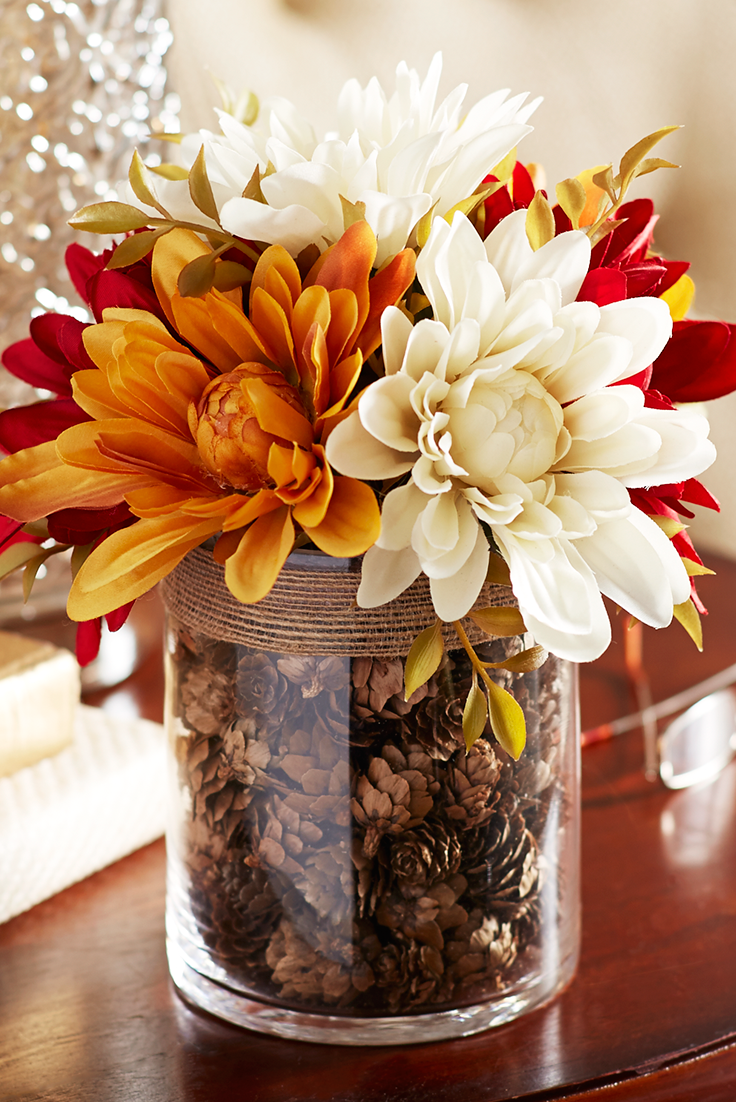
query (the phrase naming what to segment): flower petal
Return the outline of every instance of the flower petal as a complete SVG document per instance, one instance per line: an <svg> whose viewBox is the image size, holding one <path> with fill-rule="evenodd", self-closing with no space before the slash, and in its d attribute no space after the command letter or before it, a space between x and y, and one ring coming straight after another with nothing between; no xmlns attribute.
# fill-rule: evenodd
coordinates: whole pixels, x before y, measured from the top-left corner
<svg viewBox="0 0 736 1102"><path fill-rule="evenodd" d="M406 589L421 574L421 563L415 552L409 547L399 551L389 551L375 545L366 552L363 561L361 582L356 595L357 605L362 608L371 608L379 606L393 599Z"/></svg>

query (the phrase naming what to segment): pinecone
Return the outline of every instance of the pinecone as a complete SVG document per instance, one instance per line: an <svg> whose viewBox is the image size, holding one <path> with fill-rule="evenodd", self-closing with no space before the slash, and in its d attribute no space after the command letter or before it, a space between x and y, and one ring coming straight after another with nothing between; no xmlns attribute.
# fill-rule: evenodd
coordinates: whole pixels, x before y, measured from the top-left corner
<svg viewBox="0 0 736 1102"><path fill-rule="evenodd" d="M472 840L463 863L463 872L467 876L469 893L483 909L506 920L517 919L528 913L538 894L540 886L540 860L536 841L518 809L518 799L512 790L508 790L494 808L490 821L477 832L477 836Z"/></svg>
<svg viewBox="0 0 736 1102"><path fill-rule="evenodd" d="M353 686L353 706L357 715L363 718L369 718L382 712L390 698L400 693L403 697L404 677L404 665L400 658L382 659L363 656L353 659L351 671Z"/></svg>
<svg viewBox="0 0 736 1102"><path fill-rule="evenodd" d="M214 666L205 663L193 667L183 677L180 688L181 710L182 718L189 727L205 735L215 734L230 721L234 713L235 703L232 677L229 670L221 670Z"/></svg>
<svg viewBox="0 0 736 1102"><path fill-rule="evenodd" d="M494 916L485 914L479 907L470 913L466 922L455 929L445 948L445 957L448 963L448 977L456 986L453 996L459 998L480 1000L503 988L504 984L503 975L515 961L518 951L518 942L511 923L501 921Z"/></svg>
<svg viewBox="0 0 736 1102"><path fill-rule="evenodd" d="M444 947L444 931L467 921L468 913L458 902L468 885L462 876L455 875L427 890L427 894L416 898L404 898L393 894L385 898L376 912L376 920L393 931L398 931L406 938L416 940L440 950Z"/></svg>
<svg viewBox="0 0 736 1102"><path fill-rule="evenodd" d="M439 694L436 682L433 693L428 694L418 707L412 719L410 734L434 760L447 761L460 749L465 746L462 728L464 697L458 692L449 697L443 692Z"/></svg>
<svg viewBox="0 0 736 1102"><path fill-rule="evenodd" d="M405 1012L418 1006L437 1001L443 980L444 964L442 953L432 946L398 936L391 944L387 945L372 965L377 987L384 992L384 1000L391 1010Z"/></svg>
<svg viewBox="0 0 736 1102"><path fill-rule="evenodd" d="M336 693L348 687L350 680L350 660L339 656L317 657L304 657L291 655L277 659L278 671L293 684L299 686L303 699L312 699L323 692Z"/></svg>
<svg viewBox="0 0 736 1102"><path fill-rule="evenodd" d="M298 934L289 919L283 919L271 939L266 952L266 962L273 971L272 981L278 986L281 999L316 1005L348 1005L355 998L357 991L352 982L352 948L347 944L325 938L318 941L318 947L312 947ZM362 969L361 982L365 983L366 977Z"/></svg>
<svg viewBox="0 0 736 1102"><path fill-rule="evenodd" d="M282 913L281 904L273 888L269 874L265 870L251 868L246 863L242 852L234 850L233 859L223 869L222 890L213 894L214 902L209 937L204 933L205 938L222 957L230 962L246 980L251 976L268 972L264 953Z"/></svg>
<svg viewBox="0 0 736 1102"><path fill-rule="evenodd" d="M395 835L418 824L434 806L427 775L419 770L410 768L407 760L395 746L384 746L381 757L372 757L366 774L356 774L351 810L355 821L366 830L363 846L363 851L366 857L374 856L384 834Z"/></svg>
<svg viewBox="0 0 736 1102"><path fill-rule="evenodd" d="M434 816L430 823L426 822L398 836L391 845L390 866L393 885L404 898L420 897L438 881L453 875L459 869L462 853L462 848L456 832Z"/></svg>
<svg viewBox="0 0 736 1102"><path fill-rule="evenodd" d="M250 867L270 870L277 870L287 878L289 884L303 875L302 861L310 854L317 852L313 847L319 846L323 838L323 832L315 823L304 819L275 793L258 808L258 817L250 824L250 852L245 860Z"/></svg>
<svg viewBox="0 0 736 1102"><path fill-rule="evenodd" d="M480 738L469 751L460 753L448 769L444 791L444 812L459 828L470 829L481 825L491 817L494 805L498 797L498 786L503 767L490 744Z"/></svg>
<svg viewBox="0 0 736 1102"><path fill-rule="evenodd" d="M282 733L283 740L271 765L273 784L278 787L286 804L300 814L319 822L330 820L339 826L347 826L350 822L350 779L347 754L317 722L309 724L310 714L305 714L299 721L311 726L311 731L300 727L291 734ZM276 767L284 779L277 779L273 772Z"/></svg>
<svg viewBox="0 0 736 1102"><path fill-rule="evenodd" d="M288 682L280 673L276 663L271 656L263 652L246 652L238 663L237 676L238 702L244 715L256 717L260 725L269 728L274 728L281 724L288 708L293 714L292 701L293 693L289 691Z"/></svg>

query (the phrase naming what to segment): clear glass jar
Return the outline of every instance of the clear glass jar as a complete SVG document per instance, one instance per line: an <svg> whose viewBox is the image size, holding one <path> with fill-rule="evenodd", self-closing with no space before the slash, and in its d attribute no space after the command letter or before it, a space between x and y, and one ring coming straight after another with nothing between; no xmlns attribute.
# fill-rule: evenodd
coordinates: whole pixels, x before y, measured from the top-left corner
<svg viewBox="0 0 736 1102"><path fill-rule="evenodd" d="M331 615L324 595L337 581L358 584L354 563L292 555L267 609L239 606L223 587L220 569L200 549L190 555L163 588L168 610L167 719L172 763L168 860L167 928L170 969L179 991L204 1010L249 1028L302 1040L354 1044L397 1044L463 1036L509 1020L547 1001L569 981L576 966L579 938L579 742L576 668L553 657L532 674L497 673L526 714L528 744L519 762L512 761L488 732L467 752L460 722L472 671L464 650L450 650L436 675L406 703L403 694L404 654L389 654L392 628L364 633L319 632ZM475 644L484 661L498 661L523 646L519 638ZM211 624L212 605L229 605L215 632ZM289 598L294 579L299 579L301 598ZM211 574L192 585L192 570ZM309 649L316 634L322 648Z"/></svg>

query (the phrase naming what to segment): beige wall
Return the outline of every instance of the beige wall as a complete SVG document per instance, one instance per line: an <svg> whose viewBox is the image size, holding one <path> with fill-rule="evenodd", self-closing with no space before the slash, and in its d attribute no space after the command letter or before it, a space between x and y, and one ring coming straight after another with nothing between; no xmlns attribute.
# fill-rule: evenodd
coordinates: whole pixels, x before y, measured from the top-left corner
<svg viewBox="0 0 736 1102"><path fill-rule="evenodd" d="M390 88L396 63L403 58L423 74L434 51L442 48L445 60L442 92L467 81L469 104L499 86L546 96L532 121L537 129L522 145L522 158L544 163L550 184L592 165L612 161L641 136L663 125L680 122L685 128L662 144L661 155L681 164L683 169L644 178L635 194L652 194L663 217L656 244L669 257L692 260L699 316L719 316L736 321L736 210L732 195L736 172L736 0L620 0L614 5L587 0L209 0L172 0L169 12L176 38L171 59L172 82L182 96L184 128L217 127L211 107L218 100L205 66L236 89L248 86L260 94L280 94L292 99L319 130L331 127L336 96L344 80L356 75L363 85L374 73ZM736 554L736 399L735 395L712 407L711 417L719 458L704 480L725 506L721 517L699 516L693 530L699 547Z"/></svg>

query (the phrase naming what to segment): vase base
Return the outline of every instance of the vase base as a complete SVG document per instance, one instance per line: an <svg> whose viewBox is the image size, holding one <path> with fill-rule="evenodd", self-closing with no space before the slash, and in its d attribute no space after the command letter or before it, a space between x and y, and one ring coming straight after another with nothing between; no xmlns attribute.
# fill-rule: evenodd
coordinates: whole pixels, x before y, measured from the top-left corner
<svg viewBox="0 0 736 1102"><path fill-rule="evenodd" d="M509 993L479 1004L440 1012L388 1017L355 1017L311 1013L265 1003L226 987L192 968L174 941L167 939L167 951L170 974L179 993L194 1006L222 1019L257 1032L313 1043L366 1046L402 1045L465 1037L511 1021L519 1016L548 1002L564 988L573 976L577 961L573 955L551 978L547 986L540 981L522 992Z"/></svg>

